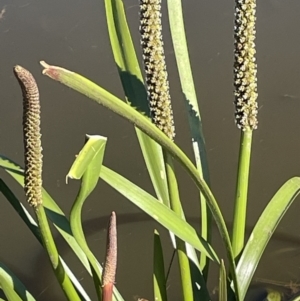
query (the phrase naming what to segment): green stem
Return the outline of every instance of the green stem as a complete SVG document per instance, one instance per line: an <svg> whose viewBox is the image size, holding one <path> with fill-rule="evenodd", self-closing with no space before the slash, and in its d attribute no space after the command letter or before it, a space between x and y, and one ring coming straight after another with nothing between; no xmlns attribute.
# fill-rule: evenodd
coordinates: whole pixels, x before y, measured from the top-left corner
<svg viewBox="0 0 300 301"><path fill-rule="evenodd" d="M76 291L70 279L66 273L59 258L59 255L57 251L56 247L47 219L43 206L41 204L35 208L35 212L43 243L44 246L48 254L55 274L65 294L69 300L75 301L79 301L81 300Z"/></svg>
<svg viewBox="0 0 300 301"><path fill-rule="evenodd" d="M193 291L191 281L191 275L189 261L186 250L185 242L180 239L176 237L176 243L178 259L181 278L182 289L183 295L183 301L193 301ZM183 211L181 204L176 176L175 174L173 160L171 156L168 152L164 150L163 153L165 161L166 173L167 180L169 193L170 205L171 209L179 216L182 217Z"/></svg>
<svg viewBox="0 0 300 301"><path fill-rule="evenodd" d="M251 150L252 134L252 130L241 131L241 139L239 159L237 180L235 205L233 226L232 245L234 256L237 257L243 249L244 245L246 221L247 198L248 192L249 174L250 164Z"/></svg>
<svg viewBox="0 0 300 301"><path fill-rule="evenodd" d="M95 288L98 300L101 300L102 289L101 284L101 267L97 264L97 260L94 255L89 248L85 239L84 233L82 228L81 215L83 205L86 198L85 191L81 189L78 194L74 203L71 210L70 217L70 226L74 237L81 248L87 257L89 261L91 268ZM84 173L83 178L87 175Z"/></svg>

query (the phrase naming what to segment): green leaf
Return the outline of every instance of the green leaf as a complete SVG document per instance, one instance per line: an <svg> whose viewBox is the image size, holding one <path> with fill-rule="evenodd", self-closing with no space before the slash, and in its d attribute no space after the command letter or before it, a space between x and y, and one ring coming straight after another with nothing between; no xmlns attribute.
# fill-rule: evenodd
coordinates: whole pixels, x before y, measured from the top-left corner
<svg viewBox="0 0 300 301"><path fill-rule="evenodd" d="M60 82L73 89L92 99L98 103L108 108L119 115L125 118L138 127L157 142L176 159L181 163L204 196L218 227L220 234L225 246L230 268L230 272L234 282L234 289L236 293L238 301L240 300L238 283L236 278L235 263L228 231L223 217L217 202L206 182L199 175L198 171L194 165L180 148L161 131L147 118L138 112L133 108L94 83L78 74L57 66L50 66L42 60L41 65L44 67L43 74L48 76L53 79Z"/></svg>
<svg viewBox="0 0 300 301"><path fill-rule="evenodd" d="M43 188L43 205L45 208L47 215L52 221L54 225L67 242L89 272L90 272L89 264L85 255L74 238L71 231L68 221L63 212L47 192ZM24 170L20 166L4 156L0 155L0 166L10 175L23 187L24 183L24 178L23 174Z"/></svg>
<svg viewBox="0 0 300 301"><path fill-rule="evenodd" d="M149 105L144 84L143 79L127 22L122 0L105 0L105 4L108 29L112 50L122 83L127 102L147 116L150 116ZM169 206L169 196L166 178L165 168L161 146L139 129L135 128L146 165L155 191L157 196L158 200ZM198 267L198 260L194 250L190 246L189 251L189 255L194 261ZM174 237L170 233L173 244L175 244Z"/></svg>
<svg viewBox="0 0 300 301"><path fill-rule="evenodd" d="M227 301L227 280L226 271L224 263L224 262L221 258L221 262L219 268L219 301Z"/></svg>
<svg viewBox="0 0 300 301"><path fill-rule="evenodd" d="M170 27L173 46L182 90L185 107L187 114L192 141L192 145L196 164L199 174L209 185L209 172L202 123L196 94L194 84L186 39L182 9L182 0L168 0L167 2ZM201 236L209 241L211 236L210 230L211 216L208 211L206 202L203 195L200 192L201 208ZM201 254L200 264L202 268L206 265L206 258Z"/></svg>
<svg viewBox="0 0 300 301"><path fill-rule="evenodd" d="M0 263L0 286L9 301L20 301L24 300L29 301L35 301L35 299L26 288L23 284L14 274L9 268L2 263Z"/></svg>
<svg viewBox="0 0 300 301"><path fill-rule="evenodd" d="M240 259L237 266L237 277L240 287L241 300L243 300L245 296L251 281L260 259L271 237L280 221L290 206L299 194L300 190L300 177L294 177L286 182L277 192L270 201L257 222L251 234Z"/></svg>
<svg viewBox="0 0 300 301"><path fill-rule="evenodd" d="M82 227L82 222L81 218L82 208L87 198L94 189L99 179L102 164L107 140L104 136L87 136L86 142L76 158L67 176L76 179L81 179L81 185L75 201L72 207L70 215L70 224L74 237L86 255L91 265L95 288L99 300L101 300L101 281L102 269L94 255L89 248L86 241Z"/></svg>
<svg viewBox="0 0 300 301"><path fill-rule="evenodd" d="M86 257L84 253L76 241L72 234L69 223L68 221L59 207L45 190L43 189L42 195L43 197L43 205L45 209L47 215L53 223L56 228L66 241L85 267L90 274L91 274L90 266ZM34 220L31 216L6 185L2 180L0 186L2 193L4 194L20 216L39 241L41 243L39 236L39 231ZM0 166L10 175L22 186L24 185L23 169L18 165L6 157L1 155L0 156ZM90 300L90 299L76 278L68 268L62 259L62 264L63 264L69 276L74 284L85 300Z"/></svg>
<svg viewBox="0 0 300 301"><path fill-rule="evenodd" d="M164 260L162 247L159 233L155 230L154 235L154 250L153 271L153 276L154 296L154 300L159 301L167 301L166 280L166 278L164 266Z"/></svg>
<svg viewBox="0 0 300 301"><path fill-rule="evenodd" d="M70 169L67 175L67 178L76 179L81 179L83 175L87 170L90 166L91 162L94 162L99 154L101 153L101 158L97 158L102 161L104 152L107 140L107 138L102 136L95 135L89 136L91 135L86 135L87 140L84 146L77 156ZM94 171L97 173L98 171L98 177L96 174L92 186L90 181L88 183L89 188L85 194L89 194L94 188L98 181L99 173L100 175L100 171L97 166Z"/></svg>
<svg viewBox="0 0 300 301"><path fill-rule="evenodd" d="M139 65L126 18L123 2L122 0L105 0L106 17L107 21L109 36L113 54L119 73L127 100L131 103L132 106L137 108L141 112L150 117L150 111L146 91L144 86L142 74Z"/></svg>
<svg viewBox="0 0 300 301"><path fill-rule="evenodd" d="M105 0L106 15L111 46L114 57L119 73L128 103L147 116L150 116L150 111L143 79L130 33L127 22L123 4L121 0ZM158 199L168 206L169 202L167 185L166 181L164 164L163 160L161 147L147 135L143 133L140 129L136 128L136 132L147 168Z"/></svg>
<svg viewBox="0 0 300 301"><path fill-rule="evenodd" d="M38 228L36 223L30 214L26 209L19 201L10 189L1 178L0 180L0 190L16 211L34 235L39 242L43 245L41 240L39 228ZM81 295L83 299L83 300L90 301L90 299L72 272L61 257L60 256L60 260L66 272L78 291Z"/></svg>
<svg viewBox="0 0 300 301"><path fill-rule="evenodd" d="M190 262L190 269L192 277L193 295L194 295L193 300L196 301L208 301L212 300L209 293L207 285L207 281L204 277L199 268L199 264L198 262L198 267L191 259Z"/></svg>
<svg viewBox="0 0 300 301"><path fill-rule="evenodd" d="M48 218L52 221L54 225L69 245L73 251L82 263L91 276L92 272L90 267L89 262L85 254L73 236L69 223L64 214L59 207L46 191L43 188L43 205L45 208ZM6 194L5 195L30 229L37 238L39 232L35 232L36 224L31 216L13 194L10 190L5 190ZM1 154L0 156L0 166L18 182L22 187L24 182L23 170L20 166ZM76 278L62 260L62 262L70 278L85 300L90 300L90 299ZM114 295L117 299L121 301L123 300L121 296L114 286ZM2 181L0 181L0 189L2 184L6 184ZM100 264L98 262L99 268L101 268Z"/></svg>
<svg viewBox="0 0 300 301"><path fill-rule="evenodd" d="M217 262L219 262L217 256L211 246L202 238L198 236L194 228L190 226L187 222L182 219L165 205L159 202L152 196L139 187L115 172L104 166L102 166L100 177L106 182L120 193L150 216L156 221L184 241L188 243L198 250L205 253L208 257Z"/></svg>

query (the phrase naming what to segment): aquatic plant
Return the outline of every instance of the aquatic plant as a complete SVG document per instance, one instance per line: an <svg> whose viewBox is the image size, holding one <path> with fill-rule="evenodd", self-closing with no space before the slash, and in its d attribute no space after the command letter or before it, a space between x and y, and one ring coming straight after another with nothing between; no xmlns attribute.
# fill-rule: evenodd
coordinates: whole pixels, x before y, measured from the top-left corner
<svg viewBox="0 0 300 301"><path fill-rule="evenodd" d="M167 0L170 27L182 92L190 127L190 132L194 153L194 163L175 143L175 131L163 45L161 5L161 0L140 0L140 28L145 84L128 27L122 0L104 0L109 35L113 54L126 97L125 102L86 78L69 70L42 62L43 74L81 93L123 117L134 125L156 196L151 195L116 172L103 165L103 160L107 138L99 136L88 136L66 177L80 180L81 184L68 220L57 204L41 186L42 182L41 174L42 162L39 126L39 107L37 86L31 74L18 65L14 70L22 88L24 101L24 126L25 170L4 156L0 156L0 166L25 188L26 199L32 206L36 215L37 225L4 181L0 180L0 190L19 213L26 224L46 249L58 280L69 300L91 300L80 283L58 254L48 224L49 219L69 245L93 279L98 300L124 300L115 287L117 245L116 238L116 215L112 213L108 236L106 265L102 274L102 268L95 256L89 249L82 226L81 213L83 205L100 180L107 183L169 231L174 249L178 256L183 301L212 300L207 285L211 261L219 267L218 291L220 300L244 300L254 273L267 244L281 219L300 191L300 177L291 178L276 193L262 213L246 243L245 234L251 150L253 130L257 128L257 68L255 58L255 44L256 0L235 0L235 8L233 86L236 124L241 133L232 237L230 238L229 231L210 184L201 117L194 86L185 34L181 0ZM194 228L186 222L173 161L177 160L188 174L199 191L199 202L201 206L201 217L198 228ZM167 301L167 276L164 269L163 245L159 233L154 231L153 288L154 300ZM0 284L8 300L35 300L13 273L4 266L0 264ZM210 227L212 217L215 221L227 254L217 254L211 245L211 234ZM277 298L278 294L270 292L268 299Z"/></svg>

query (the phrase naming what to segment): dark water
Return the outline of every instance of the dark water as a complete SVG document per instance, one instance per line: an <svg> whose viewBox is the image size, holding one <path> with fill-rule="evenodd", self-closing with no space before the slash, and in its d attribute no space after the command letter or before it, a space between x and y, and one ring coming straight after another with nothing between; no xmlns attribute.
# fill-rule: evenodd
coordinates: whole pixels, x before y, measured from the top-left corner
<svg viewBox="0 0 300 301"><path fill-rule="evenodd" d="M105 164L151 192L152 190L132 126L112 113L79 95L41 75L40 60L76 71L88 77L118 96L123 97L122 89L110 50L103 5L103 1L62 0L44 1L0 0L1 17L0 22L0 98L1 102L0 119L1 153L22 164L21 97L18 85L12 73L12 66L19 64L29 69L35 76L40 88L42 107L42 126L44 157L44 186L67 214L76 195L78 183L65 184L65 176L84 140L84 134L100 134L109 137L105 160ZM249 205L249 228L253 225L270 198L287 179L300 173L299 155L300 103L300 56L299 27L300 2L296 0L258 0L257 47L259 103L259 127L254 136ZM233 120L232 56L233 1L207 1L189 0L184 2L187 35L196 88L204 124L213 190L227 220L231 219L233 203L239 135ZM104 255L105 229L109 213L114 209L119 216L119 261L117 285L126 300L134 300L140 296L151 299L151 265L153 222L133 206L101 182L84 207L83 218L89 244L101 263ZM0 237L5 244L1 246L0 259L12 268L39 300L63 300L41 248L1 195L0 223ZM279 227L257 272L256 278L288 283L298 281L300 277L299 250L299 206L296 202ZM164 25L165 46L175 117L178 144L191 155L186 119L183 114L183 105L169 32L166 19ZM179 169L180 187L186 213L193 224L197 224L198 208L195 189L185 174ZM88 277L84 270L70 254L67 247L57 234L59 248L93 297L93 291ZM135 43L138 47L138 0L125 0L126 10ZM176 272L169 282L170 300L180 300ZM4 175L20 197L23 191ZM166 254L168 260L171 256L170 242Z"/></svg>

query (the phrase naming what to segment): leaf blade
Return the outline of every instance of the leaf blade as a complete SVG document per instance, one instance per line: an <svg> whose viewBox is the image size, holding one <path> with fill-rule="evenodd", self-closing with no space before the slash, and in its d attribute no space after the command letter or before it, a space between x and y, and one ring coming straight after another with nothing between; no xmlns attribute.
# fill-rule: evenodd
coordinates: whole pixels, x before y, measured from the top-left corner
<svg viewBox="0 0 300 301"><path fill-rule="evenodd" d="M112 50L122 83L126 98L128 102L139 111L142 112L149 117L150 113L145 86L144 87L143 79L127 22L123 4L121 0L105 0L105 6L108 29ZM165 172L161 146L154 141L146 134L139 129L135 128L146 165L154 188L159 200L168 205L169 202L167 185L165 176L162 176Z"/></svg>
<svg viewBox="0 0 300 301"><path fill-rule="evenodd" d="M153 276L154 296L154 300L159 301L167 301L166 280L165 276L164 263L163 251L162 248L160 236L157 230L155 230L154 235L154 247L153 252L154 256L153 261Z"/></svg>
<svg viewBox="0 0 300 301"><path fill-rule="evenodd" d="M185 241L197 249L207 254L208 257L217 262L218 262L218 258L210 245L205 240L198 236L194 228L192 227L166 206L158 201L152 196L134 184L115 172L104 166L102 166L101 173L101 178L129 200L162 225L181 239Z"/></svg>
<svg viewBox="0 0 300 301"><path fill-rule="evenodd" d="M2 263L0 263L0 286L1 288L4 292L9 301L35 301L35 299L20 280L18 278L7 266Z"/></svg>
<svg viewBox="0 0 300 301"><path fill-rule="evenodd" d="M247 243L237 266L237 276L240 287L241 298L243 299L245 296L251 280L264 250L272 235L280 221L297 196L300 192L300 177L294 177L286 182L276 193L270 201L264 210L256 224Z"/></svg>

